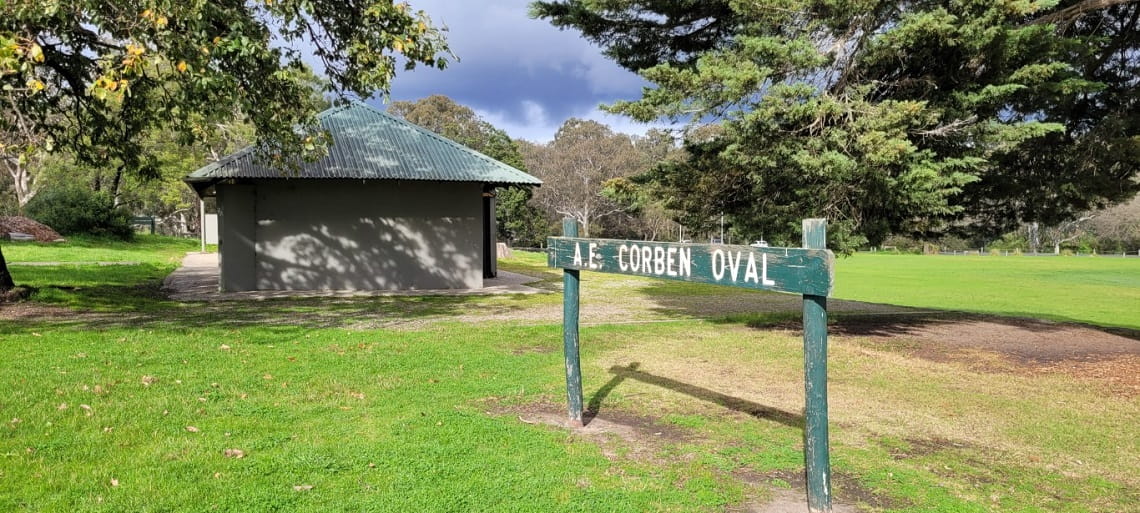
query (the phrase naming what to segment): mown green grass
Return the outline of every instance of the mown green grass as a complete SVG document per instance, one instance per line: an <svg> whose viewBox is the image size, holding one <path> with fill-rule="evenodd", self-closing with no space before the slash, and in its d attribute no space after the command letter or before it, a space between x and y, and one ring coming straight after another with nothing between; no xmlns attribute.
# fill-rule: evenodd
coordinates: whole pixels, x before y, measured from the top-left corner
<svg viewBox="0 0 1140 513"><path fill-rule="evenodd" d="M0 445L0 511L723 511L763 502L769 486L799 488L802 469L802 343L797 332L748 328L746 322L795 318L795 311L695 319L683 301L702 301L732 289L583 272L583 305L642 302L671 322L585 326L582 331L583 371L587 405L601 412L643 418L642 439L579 436L533 421L534 408L558 411L565 400L560 327L555 319L529 319L525 313L558 305L560 295L284 300L206 304L168 302L156 288L168 264L134 266L60 266L20 269L24 279L41 287L30 306L48 302L72 309L41 317L0 320ZM961 363L924 361L861 338L833 337L829 354L833 461L837 500L884 512L1140 512L1139 401L1105 392L1103 384L1059 375L985 372ZM517 272L544 273L542 255L522 254L500 266ZM487 312L520 315L458 323L449 316ZM877 261L882 271L907 268L891 256ZM540 286L556 290L561 273L549 272ZM843 278L858 257L841 261L837 281ZM243 458L226 457L225 449L243 450ZM749 293L740 300L782 296ZM1043 275L1043 288L1060 287Z"/></svg>
<svg viewBox="0 0 1140 513"><path fill-rule="evenodd" d="M9 263L17 265L24 262L136 262L155 265L178 264L186 253L200 249L200 244L197 240L153 235L140 234L132 241L85 237L72 237L63 242L42 243L36 242L2 242L3 253ZM22 267L13 271L19 272Z"/></svg>
<svg viewBox="0 0 1140 513"><path fill-rule="evenodd" d="M956 310L1077 322L1140 329L1140 259L1096 257L950 256L856 254L851 257L837 259L834 296L838 298L915 307Z"/></svg>

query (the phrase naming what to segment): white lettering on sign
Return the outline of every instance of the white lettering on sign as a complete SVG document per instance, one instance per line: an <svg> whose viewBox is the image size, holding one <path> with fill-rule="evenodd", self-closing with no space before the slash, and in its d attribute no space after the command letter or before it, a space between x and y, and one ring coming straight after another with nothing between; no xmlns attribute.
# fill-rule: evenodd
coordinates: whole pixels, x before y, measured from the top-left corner
<svg viewBox="0 0 1140 513"><path fill-rule="evenodd" d="M648 242L643 243L595 241L587 239L580 242L573 242L572 262L566 265L578 269L630 273L648 276L686 279L693 277L692 247L682 244L677 245ZM769 253L764 250L740 250L697 246L699 281L712 281L727 285L756 286L767 288L779 288L777 281L769 277ZM780 265L780 258L777 254L774 265ZM616 262L609 261L616 258Z"/></svg>
<svg viewBox="0 0 1140 513"><path fill-rule="evenodd" d="M762 254L762 284L765 286L773 286L776 284L774 280L769 279L767 271L768 270L767 253Z"/></svg>
<svg viewBox="0 0 1140 513"><path fill-rule="evenodd" d="M629 271L661 276L680 277L692 277L692 248L684 248L652 246L627 245L623 244L618 247L616 256L618 268L622 271ZM599 263L597 268L601 268L603 264Z"/></svg>
<svg viewBox="0 0 1140 513"><path fill-rule="evenodd" d="M745 282L748 282L750 278L753 283L757 283L759 280L754 254L750 253L748 261L744 278Z"/></svg>
<svg viewBox="0 0 1140 513"><path fill-rule="evenodd" d="M731 279L734 283L738 280L739 272L739 268L741 261L741 253L737 250L735 260L733 260L731 252L730 254L729 252L727 261L729 268Z"/></svg>

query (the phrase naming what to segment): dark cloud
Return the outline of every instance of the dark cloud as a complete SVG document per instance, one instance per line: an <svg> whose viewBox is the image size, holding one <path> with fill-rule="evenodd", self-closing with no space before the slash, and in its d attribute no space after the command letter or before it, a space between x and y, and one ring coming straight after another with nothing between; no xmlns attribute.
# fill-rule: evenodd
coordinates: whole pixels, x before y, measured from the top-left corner
<svg viewBox="0 0 1140 513"><path fill-rule="evenodd" d="M603 116L597 109L598 104L639 97L644 81L636 75L621 68L601 55L600 51L573 31L560 31L544 21L530 19L527 15L528 0L499 0L472 2L437 0L412 0L412 8L425 10L436 24L448 26L447 40L460 60L443 71L424 69L399 73L392 86L391 98L395 100L413 100L433 94L443 94L476 110L514 136L538 140L549 139L562 121L570 117L587 117L621 125L617 129L644 131L620 118Z"/></svg>

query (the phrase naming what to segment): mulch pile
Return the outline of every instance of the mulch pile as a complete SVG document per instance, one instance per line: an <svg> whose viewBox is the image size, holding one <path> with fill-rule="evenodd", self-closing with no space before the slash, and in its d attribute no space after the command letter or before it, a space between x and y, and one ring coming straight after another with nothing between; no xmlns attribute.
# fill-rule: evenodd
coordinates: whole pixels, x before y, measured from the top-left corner
<svg viewBox="0 0 1140 513"><path fill-rule="evenodd" d="M32 235L36 241L43 242L51 242L65 240L55 230L43 224L26 217L18 216L10 216L8 217L0 217L0 238L7 238L8 234L14 232Z"/></svg>

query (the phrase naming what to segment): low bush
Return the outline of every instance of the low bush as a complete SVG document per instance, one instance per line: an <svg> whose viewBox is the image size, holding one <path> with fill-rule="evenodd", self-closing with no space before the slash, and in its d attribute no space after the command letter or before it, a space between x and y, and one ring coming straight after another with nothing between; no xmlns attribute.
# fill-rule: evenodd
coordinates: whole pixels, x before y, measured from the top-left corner
<svg viewBox="0 0 1140 513"><path fill-rule="evenodd" d="M108 195L77 187L44 190L40 192L26 205L25 212L27 216L54 229L65 236L83 234L127 240L131 239L134 233L131 227L131 214L126 209L115 207L113 201Z"/></svg>

